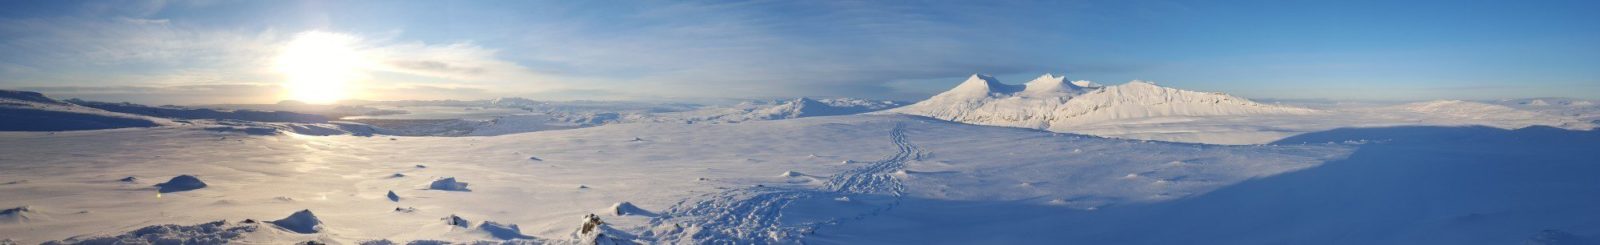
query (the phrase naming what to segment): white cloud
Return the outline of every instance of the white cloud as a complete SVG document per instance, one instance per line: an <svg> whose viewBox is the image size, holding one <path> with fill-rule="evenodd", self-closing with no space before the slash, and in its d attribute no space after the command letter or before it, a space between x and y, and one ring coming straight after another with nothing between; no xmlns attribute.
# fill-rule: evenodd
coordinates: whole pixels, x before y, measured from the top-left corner
<svg viewBox="0 0 1600 245"><path fill-rule="evenodd" d="M515 63L497 58L497 50L485 48L471 43L456 43L441 45L431 45L419 42L380 45L370 50L379 63L378 71L392 72L462 81L503 82L523 82L536 83L542 81L537 74Z"/></svg>

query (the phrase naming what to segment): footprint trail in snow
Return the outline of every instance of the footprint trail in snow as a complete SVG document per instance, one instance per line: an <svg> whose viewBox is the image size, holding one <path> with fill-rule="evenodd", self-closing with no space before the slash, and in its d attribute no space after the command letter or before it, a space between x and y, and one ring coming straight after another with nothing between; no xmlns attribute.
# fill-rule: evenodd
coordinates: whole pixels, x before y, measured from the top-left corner
<svg viewBox="0 0 1600 245"><path fill-rule="evenodd" d="M887 158L836 174L825 183L823 190L757 186L737 189L706 195L696 200L684 200L665 211L663 215L651 220L651 225L656 228L644 235L660 241L705 244L742 244L799 243L805 236L821 226L835 223L847 219L859 219L875 215L896 206L904 192L904 185L889 173L902 169L907 161L921 159L924 154L922 149L906 140L904 124L896 124L889 136L899 151ZM816 207L812 205L839 205L835 198L842 197L859 200L885 200L860 202L867 208ZM800 210L839 210L840 212L823 211L823 215L784 216Z"/></svg>

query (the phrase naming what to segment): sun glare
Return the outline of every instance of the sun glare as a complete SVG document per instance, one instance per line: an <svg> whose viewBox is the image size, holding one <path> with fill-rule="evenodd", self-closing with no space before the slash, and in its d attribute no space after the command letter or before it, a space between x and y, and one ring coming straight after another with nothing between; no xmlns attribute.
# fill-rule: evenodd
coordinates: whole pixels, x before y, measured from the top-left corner
<svg viewBox="0 0 1600 245"><path fill-rule="evenodd" d="M286 78L282 85L287 92L282 96L286 99L316 104L324 104L333 103L351 96L353 83L364 76L361 71L367 60L353 48L358 38L348 35L315 31L300 33L282 49L276 59L276 70Z"/></svg>

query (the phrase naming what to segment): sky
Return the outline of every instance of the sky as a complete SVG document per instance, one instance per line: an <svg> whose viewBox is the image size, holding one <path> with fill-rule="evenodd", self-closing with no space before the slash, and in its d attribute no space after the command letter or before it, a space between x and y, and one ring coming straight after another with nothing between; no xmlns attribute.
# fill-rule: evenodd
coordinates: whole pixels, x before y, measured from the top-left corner
<svg viewBox="0 0 1600 245"><path fill-rule="evenodd" d="M272 103L287 99L361 99L368 100L525 98L555 100L662 100L762 99L804 96L853 97L915 101L952 87L974 72L994 75L1008 83L1020 83L1044 73L1065 74L1069 79L1114 84L1140 79L1183 89L1223 92L1252 98L1382 100L1481 99L1544 97L1600 98L1600 14L1600 1L755 1L749 2L619 1L0 1L0 88L39 91L53 97L156 104Z"/></svg>

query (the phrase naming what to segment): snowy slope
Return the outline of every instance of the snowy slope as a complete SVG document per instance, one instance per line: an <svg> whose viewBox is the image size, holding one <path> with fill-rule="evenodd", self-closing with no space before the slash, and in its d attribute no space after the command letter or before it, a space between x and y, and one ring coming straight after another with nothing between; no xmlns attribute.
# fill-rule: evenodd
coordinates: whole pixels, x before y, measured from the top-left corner
<svg viewBox="0 0 1600 245"><path fill-rule="evenodd" d="M1007 85L985 75L973 75L966 81L952 89L915 104L892 110L891 112L922 116L973 124L1059 130L1087 123L1157 117L1182 116L1220 116L1288 114L1312 114L1315 110L1257 103L1245 99L1224 94L1188 91L1158 86L1149 82L1135 81L1126 84L1103 87L1085 87L1068 81L1063 77L1046 74L1023 85Z"/></svg>
<svg viewBox="0 0 1600 245"><path fill-rule="evenodd" d="M35 92L4 90L0 90L0 131L39 131L84 130L141 127L152 127L172 124L169 120L115 112L80 106L55 100Z"/></svg>

